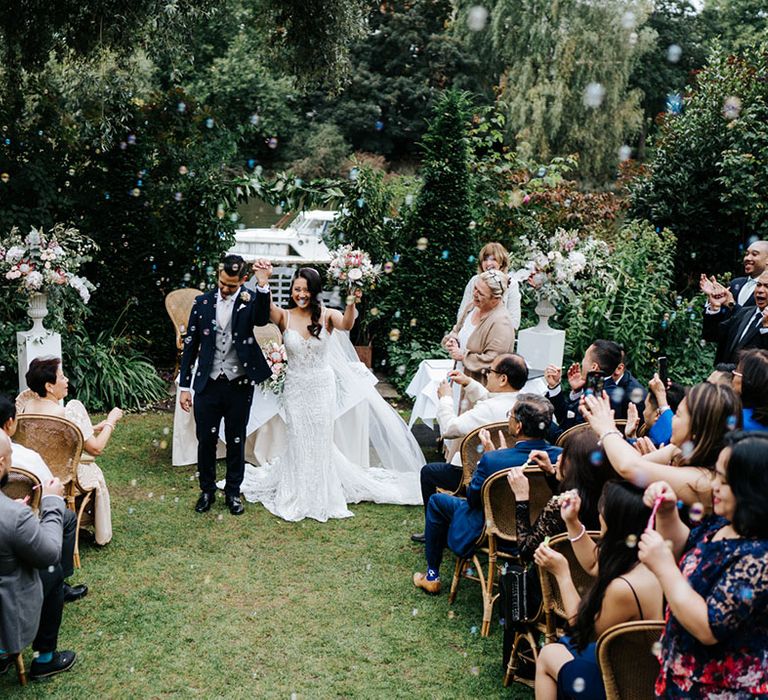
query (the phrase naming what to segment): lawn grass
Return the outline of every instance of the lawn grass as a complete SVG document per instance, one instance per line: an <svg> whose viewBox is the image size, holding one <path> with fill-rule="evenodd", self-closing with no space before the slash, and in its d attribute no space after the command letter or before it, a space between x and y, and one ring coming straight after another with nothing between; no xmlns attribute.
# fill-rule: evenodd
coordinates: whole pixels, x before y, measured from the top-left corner
<svg viewBox="0 0 768 700"><path fill-rule="evenodd" d="M66 606L58 648L78 651L79 663L72 672L20 689L14 671L0 678L0 698L157 698L170 696L212 698L408 698L532 697L527 687L502 688L501 630L496 621L490 639L480 639L481 603L478 585L464 580L450 617L446 594L430 598L411 586L412 571L424 569L423 548L411 544L407 535L423 528L422 508L365 504L351 507L357 516L343 521L287 523L272 516L260 506L247 504L245 516L231 517L220 498L209 513L201 516L192 511L198 490L193 467L175 469L170 465L171 413L126 416L99 462L106 475L112 499L114 539L107 547L83 546L83 567L71 581L88 583L90 592L86 599ZM453 569L450 555L445 564L445 576Z"/></svg>

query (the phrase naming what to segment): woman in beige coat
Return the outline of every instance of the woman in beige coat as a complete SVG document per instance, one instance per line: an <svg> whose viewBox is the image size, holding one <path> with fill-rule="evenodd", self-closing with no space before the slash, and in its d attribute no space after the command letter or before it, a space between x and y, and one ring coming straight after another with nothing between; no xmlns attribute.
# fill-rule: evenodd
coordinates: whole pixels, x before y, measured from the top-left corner
<svg viewBox="0 0 768 700"><path fill-rule="evenodd" d="M499 355L514 352L515 332L509 315L502 302L507 286L507 276L497 270L489 270L479 275L475 283L472 304L467 307L454 328L443 340L442 344L457 363L457 368L462 370L468 376L485 384L483 370L490 367L493 360Z"/></svg>

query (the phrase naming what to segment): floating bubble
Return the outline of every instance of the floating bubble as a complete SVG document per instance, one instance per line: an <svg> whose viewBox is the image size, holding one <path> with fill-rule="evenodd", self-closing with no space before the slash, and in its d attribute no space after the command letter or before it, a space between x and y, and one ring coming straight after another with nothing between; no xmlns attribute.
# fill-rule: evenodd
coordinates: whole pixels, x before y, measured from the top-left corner
<svg viewBox="0 0 768 700"><path fill-rule="evenodd" d="M183 195L182 193L177 191L178 192L174 193L174 200L178 202L182 201L183 197Z"/></svg>
<svg viewBox="0 0 768 700"><path fill-rule="evenodd" d="M416 246L418 250L425 250L427 247L428 243L428 239L426 237L422 237L417 240L417 244Z"/></svg>
<svg viewBox="0 0 768 700"><path fill-rule="evenodd" d="M350 169L349 174L349 179L352 181L356 181L358 178L359 172L358 168L354 167Z"/></svg>
<svg viewBox="0 0 768 700"><path fill-rule="evenodd" d="M655 656L660 656L662 651L662 646L660 641L655 641L651 648L651 653Z"/></svg>
<svg viewBox="0 0 768 700"><path fill-rule="evenodd" d="M135 512L133 507L129 507L128 512L129 514L133 514Z"/></svg>
<svg viewBox="0 0 768 700"><path fill-rule="evenodd" d="M470 669L470 673L475 676L479 675L479 668L477 667L471 667Z"/></svg>
<svg viewBox="0 0 768 700"><path fill-rule="evenodd" d="M447 614L448 619L453 619L456 617L456 613L452 610L449 610Z"/></svg>
<svg viewBox="0 0 768 700"><path fill-rule="evenodd" d="M370 315L375 317L376 316L379 314L379 311L377 307L372 307L369 311Z"/></svg>
<svg viewBox="0 0 768 700"><path fill-rule="evenodd" d="M634 29L637 23L637 19L635 14L632 10L628 10L623 13L621 20L621 26L625 29Z"/></svg>
<svg viewBox="0 0 768 700"><path fill-rule="evenodd" d="M726 426L727 430L733 430L736 428L737 424L737 417L734 415L729 415L726 421Z"/></svg>
<svg viewBox="0 0 768 700"><path fill-rule="evenodd" d="M418 610L417 608L413 608L411 613L414 617L418 615Z"/></svg>
<svg viewBox="0 0 768 700"><path fill-rule="evenodd" d="M256 113L252 113L249 118L249 121L251 125L255 126L259 123L260 119L259 115Z"/></svg>
<svg viewBox="0 0 768 700"><path fill-rule="evenodd" d="M742 106L742 102L740 98L735 96L731 96L726 98L723 105L723 114L726 119L731 120L737 119L740 114Z"/></svg>
<svg viewBox="0 0 768 700"><path fill-rule="evenodd" d="M177 104L177 111L180 113L185 113L185 112L187 108L187 104L182 101Z"/></svg>
<svg viewBox="0 0 768 700"><path fill-rule="evenodd" d="M130 482L130 484L133 488L134 487L137 485L137 481L136 479L132 479Z"/></svg>
<svg viewBox="0 0 768 700"><path fill-rule="evenodd" d="M639 403L645 400L645 391L640 387L635 387L629 394L629 398L631 402L635 403Z"/></svg>
<svg viewBox="0 0 768 700"><path fill-rule="evenodd" d="M681 46L677 44L672 44L667 47L666 52L666 56L667 60L671 63L678 63L682 56L683 50Z"/></svg>
<svg viewBox="0 0 768 700"><path fill-rule="evenodd" d="M637 536L633 534L631 534L626 537L625 543L628 548L635 548L637 545Z"/></svg>
<svg viewBox="0 0 768 700"><path fill-rule="evenodd" d="M482 31L486 26L489 14L488 10L484 7L480 5L475 5L470 8L467 15L467 25L470 30L475 32Z"/></svg>
<svg viewBox="0 0 768 700"><path fill-rule="evenodd" d="M389 337L390 341L395 342L399 341L400 335L400 330L396 328L392 328L389 333Z"/></svg>
<svg viewBox="0 0 768 700"><path fill-rule="evenodd" d="M482 453L484 450L485 449L483 445L482 444L478 444L476 448L476 450L478 453Z"/></svg>
<svg viewBox="0 0 768 700"><path fill-rule="evenodd" d="M386 262L383 267L384 272L388 274L390 274L394 269L394 264L391 262Z"/></svg>
<svg viewBox="0 0 768 700"><path fill-rule="evenodd" d="M3 172L0 176L0 180L4 183L8 183L10 179L10 175L6 172Z"/></svg>
<svg viewBox="0 0 768 700"><path fill-rule="evenodd" d="M408 194L405 198L405 203L408 207L412 205L414 201L414 197L412 194Z"/></svg>
<svg viewBox="0 0 768 700"><path fill-rule="evenodd" d="M361 197L356 200L357 207L359 208L363 208L365 204L365 199L362 197Z"/></svg>
<svg viewBox="0 0 768 700"><path fill-rule="evenodd" d="M133 197L139 197L141 193L141 191L138 187L131 190L130 193Z"/></svg>
<svg viewBox="0 0 768 700"><path fill-rule="evenodd" d="M742 586L739 592L739 594L742 600L747 603L751 603L754 596L754 592L752 588L748 586Z"/></svg>
<svg viewBox="0 0 768 700"><path fill-rule="evenodd" d="M415 318L411 318L409 324L411 327L415 327L417 324L417 319Z"/></svg>
<svg viewBox="0 0 768 700"><path fill-rule="evenodd" d="M470 633L475 636L478 632L478 630L477 626L472 626L470 629Z"/></svg>
<svg viewBox="0 0 768 700"><path fill-rule="evenodd" d="M278 146L278 139L275 137L270 137L267 141L267 145L270 149L275 150Z"/></svg>
<svg viewBox="0 0 768 700"><path fill-rule="evenodd" d="M406 372L406 366L401 364L397 366L396 371L400 376L404 376Z"/></svg>
<svg viewBox="0 0 768 700"><path fill-rule="evenodd" d="M676 504L678 510L682 509L684 507L684 503L682 500L678 500Z"/></svg>
<svg viewBox="0 0 768 700"><path fill-rule="evenodd" d="M603 463L603 454L601 450L596 450L591 453L590 457L590 461L593 465L598 466Z"/></svg>
<svg viewBox="0 0 768 700"><path fill-rule="evenodd" d="M630 146L625 144L618 149L618 154L620 161L624 162L630 159L632 154L632 150Z"/></svg>
<svg viewBox="0 0 768 700"><path fill-rule="evenodd" d="M574 680L572 688L575 693L581 693L585 690L586 684L584 678L579 677Z"/></svg>
<svg viewBox="0 0 768 700"><path fill-rule="evenodd" d="M605 96L606 90L604 86L597 82L590 82L585 88L582 99L584 105L589 108L596 108L600 107Z"/></svg>
<svg viewBox="0 0 768 700"><path fill-rule="evenodd" d="M695 448L694 442L690 441L686 441L681 447L681 451L683 458L687 458L691 456Z"/></svg>
<svg viewBox="0 0 768 700"><path fill-rule="evenodd" d="M127 137L127 143L131 145L135 145L136 141L136 136L132 134Z"/></svg>
<svg viewBox="0 0 768 700"><path fill-rule="evenodd" d="M441 258L446 261L449 257L449 251L447 250L443 250L441 254Z"/></svg>
<svg viewBox="0 0 768 700"><path fill-rule="evenodd" d="M223 516L224 515L220 514L217 516L217 520L219 521L223 521Z"/></svg>
<svg viewBox="0 0 768 700"><path fill-rule="evenodd" d="M207 118L205 122L205 126L210 129L212 129L213 128L215 124L215 120L213 118L209 117L210 118Z"/></svg>
<svg viewBox="0 0 768 700"><path fill-rule="evenodd" d="M689 510L689 519L693 522L699 522L702 518L704 514L705 510L703 504L697 502L697 503L692 504Z"/></svg>
<svg viewBox="0 0 768 700"><path fill-rule="evenodd" d="M669 93L666 98L666 108L667 112L674 115L682 113L683 103L683 96L679 93Z"/></svg>
<svg viewBox="0 0 768 700"><path fill-rule="evenodd" d="M384 128L384 122L380 120L376 120L375 125L374 123L375 130L381 132Z"/></svg>

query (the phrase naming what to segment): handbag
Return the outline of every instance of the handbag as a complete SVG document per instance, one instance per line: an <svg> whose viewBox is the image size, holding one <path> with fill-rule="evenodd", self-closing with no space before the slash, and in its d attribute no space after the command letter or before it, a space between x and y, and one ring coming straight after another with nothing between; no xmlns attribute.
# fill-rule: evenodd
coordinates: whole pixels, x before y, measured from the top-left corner
<svg viewBox="0 0 768 700"><path fill-rule="evenodd" d="M503 568L499 580L499 588L502 614L505 622L505 626L511 623L524 623L533 621L537 615L542 601L541 588L535 564L520 565L507 563Z"/></svg>

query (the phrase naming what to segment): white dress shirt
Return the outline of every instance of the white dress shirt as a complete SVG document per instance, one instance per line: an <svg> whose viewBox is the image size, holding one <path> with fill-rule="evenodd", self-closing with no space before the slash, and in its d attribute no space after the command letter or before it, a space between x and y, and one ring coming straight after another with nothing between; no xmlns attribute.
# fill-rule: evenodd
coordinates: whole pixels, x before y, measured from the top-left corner
<svg viewBox="0 0 768 700"><path fill-rule="evenodd" d="M24 469L34 474L42 483L46 483L53 478L51 471L38 452L16 443L12 443L12 466Z"/></svg>
<svg viewBox="0 0 768 700"><path fill-rule="evenodd" d="M737 302L740 306L744 306L753 294L755 290L757 282L757 278L750 277L744 284L738 294Z"/></svg>

